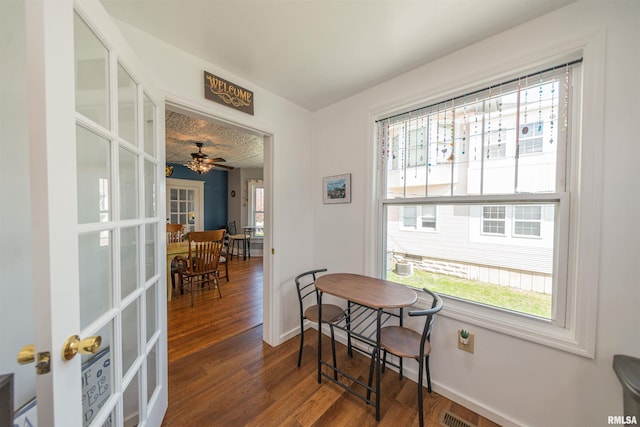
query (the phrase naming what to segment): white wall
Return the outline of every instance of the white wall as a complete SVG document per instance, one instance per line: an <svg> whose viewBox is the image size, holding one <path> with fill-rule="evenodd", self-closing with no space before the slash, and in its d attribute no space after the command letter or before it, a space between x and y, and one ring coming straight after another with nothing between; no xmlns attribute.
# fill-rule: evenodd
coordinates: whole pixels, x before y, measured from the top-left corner
<svg viewBox="0 0 640 427"><path fill-rule="evenodd" d="M313 134L314 148L313 190L314 216L314 257L318 265L336 271L375 274L373 264L367 257L374 242L368 236L377 229L371 222L374 206L370 204L373 174L372 120L374 114L418 103L471 84L480 77L487 79L518 64L525 65L528 57L542 57L564 45L577 45L589 39L605 40L605 81L586 81L586 85L604 88L604 106L585 106L591 113L603 107L603 196L599 277L597 336L595 359L584 358L470 325L440 315L433 334L434 350L431 360L434 389L506 425L555 426L598 426L607 424L607 415L622 415L622 389L611 367L613 355L620 353L640 356L640 336L637 331L640 320L640 233L635 224L640 214L640 202L636 185L640 180L640 146L635 130L640 114L637 80L639 67L640 3L634 0L581 1L447 56L318 112L314 116ZM348 205L322 205L319 184L323 176L352 172L352 203ZM456 344L456 331L461 326L475 332L475 354L458 351Z"/></svg>
<svg viewBox="0 0 640 427"><path fill-rule="evenodd" d="M268 213L265 245L272 239L270 246L265 248L265 294L273 287L273 300L269 301L269 296L265 295L266 303L271 307L265 307L265 313L270 312L274 314L273 323L274 337L264 337L271 344L277 344L293 333L298 322L297 299L292 279L300 272L313 267L312 252L313 229L308 225L312 223L311 169L311 115L309 111L223 70L125 24L117 22L123 33L141 59L145 63L157 86L166 91L168 99L184 107L271 135L265 138L265 190L272 195L271 217L273 221L270 228ZM238 112L204 99L203 88L203 74L204 70L234 82L254 92L255 116ZM273 158L268 154L269 146L273 146ZM275 248L275 255L271 255L270 247Z"/></svg>

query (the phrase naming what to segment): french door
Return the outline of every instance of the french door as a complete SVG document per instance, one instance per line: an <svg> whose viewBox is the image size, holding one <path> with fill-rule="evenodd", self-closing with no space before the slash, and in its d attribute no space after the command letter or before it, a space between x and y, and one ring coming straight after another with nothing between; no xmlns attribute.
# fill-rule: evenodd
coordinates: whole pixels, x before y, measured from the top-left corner
<svg viewBox="0 0 640 427"><path fill-rule="evenodd" d="M167 178L166 185L166 210L168 223L175 224L183 224L185 233L192 231L204 231L204 181L188 180L183 179Z"/></svg>
<svg viewBox="0 0 640 427"><path fill-rule="evenodd" d="M36 360L49 353L47 371L35 376L38 424L42 426L159 426L167 406L166 321L164 199L164 98L151 86L135 56L99 2L80 0L27 0L26 8L29 96L29 122L33 273ZM86 345L73 343L75 335Z"/></svg>

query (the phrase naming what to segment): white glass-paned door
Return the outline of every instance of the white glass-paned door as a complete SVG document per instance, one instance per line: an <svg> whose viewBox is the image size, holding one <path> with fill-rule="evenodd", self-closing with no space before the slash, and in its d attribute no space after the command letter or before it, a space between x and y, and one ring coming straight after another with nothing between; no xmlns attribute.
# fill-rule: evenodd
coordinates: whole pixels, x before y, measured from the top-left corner
<svg viewBox="0 0 640 427"><path fill-rule="evenodd" d="M165 256L165 195L157 191L164 186L164 151L160 142L164 137L164 99L145 74L145 69L99 1L90 0L20 1L23 10L28 92L29 189L32 195L29 209L31 250L33 294L33 339L37 358L50 354L48 372L39 373L27 392L35 395L38 425L74 427L123 426L159 426L167 407L166 299ZM65 342L73 342L77 338L96 345L83 346L90 354L73 353L77 345L69 345L64 353Z"/></svg>
<svg viewBox="0 0 640 427"><path fill-rule="evenodd" d="M92 366L108 364L108 370L100 376L105 393L94 397L83 409L83 426L102 425L133 426L145 423L150 416L157 420L157 412L165 410L157 392L166 386L166 374L159 370L164 364L159 358L158 348L166 338L161 328L165 323L157 317L163 312L161 296L167 294L157 289L167 281L161 277L160 252L165 219L157 204L161 165L165 162L157 155L164 152L158 149L158 123L159 109L133 70L114 50L108 50L92 28L78 13L74 20L75 37L90 41L76 40L76 60L93 56L108 60L105 85L111 89L92 98L92 111L108 111L105 119L87 110L86 103L78 105L77 130L78 227L80 254L80 307L83 336L104 334L101 352L83 359L82 372L89 372ZM94 384L88 378L81 394L85 401ZM90 71L85 70L82 78L91 79ZM102 80L102 74L94 76ZM97 371L92 370L95 379Z"/></svg>
<svg viewBox="0 0 640 427"><path fill-rule="evenodd" d="M185 233L192 231L202 231L204 226L203 216L204 214L204 182L200 181L179 179L173 179L169 178L167 182L167 222L171 224L183 224Z"/></svg>

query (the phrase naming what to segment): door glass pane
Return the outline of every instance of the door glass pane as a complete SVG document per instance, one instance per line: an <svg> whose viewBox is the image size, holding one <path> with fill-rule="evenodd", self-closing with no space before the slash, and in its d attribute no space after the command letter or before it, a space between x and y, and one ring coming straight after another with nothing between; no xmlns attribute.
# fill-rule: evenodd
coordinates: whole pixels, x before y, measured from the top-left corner
<svg viewBox="0 0 640 427"><path fill-rule="evenodd" d="M147 343L156 331L157 327L156 312L156 303L157 305L156 295L157 283L149 288L146 293L146 319L147 323L146 332L146 337Z"/></svg>
<svg viewBox="0 0 640 427"><path fill-rule="evenodd" d="M138 342L139 324L139 313L138 300L136 300L122 311L122 352L123 374L126 374L138 356L139 348Z"/></svg>
<svg viewBox="0 0 640 427"><path fill-rule="evenodd" d="M145 152L153 156L155 155L155 118L156 110L155 106L151 101L145 93L144 98L143 108L144 124L144 148Z"/></svg>
<svg viewBox="0 0 640 427"><path fill-rule="evenodd" d="M137 141L136 122L136 105L137 87L135 82L120 63L118 66L118 135L122 138L136 146Z"/></svg>
<svg viewBox="0 0 640 427"><path fill-rule="evenodd" d="M124 426L137 426L139 423L139 390L139 374L137 373L132 380L124 392L123 397L124 421Z"/></svg>
<svg viewBox="0 0 640 427"><path fill-rule="evenodd" d="M110 181L109 177L110 169L109 141L82 127L76 126L77 166L78 222L82 224L86 223L105 222L110 221Z"/></svg>
<svg viewBox="0 0 640 427"><path fill-rule="evenodd" d="M156 181L156 166L151 162L145 160L144 165L144 177L145 181L144 185L145 197L145 215L147 218L156 216L156 205L157 197L156 188L157 190Z"/></svg>
<svg viewBox="0 0 640 427"><path fill-rule="evenodd" d="M80 291L80 315L81 327L84 328L112 307L112 232L107 230L79 235L79 269Z"/></svg>
<svg viewBox="0 0 640 427"><path fill-rule="evenodd" d="M145 276L145 280L148 280L156 274L156 224L147 224L145 227L145 269L146 273Z"/></svg>
<svg viewBox="0 0 640 427"><path fill-rule="evenodd" d="M121 148L119 151L120 205L120 219L133 219L138 217L138 174L137 159L135 155L128 151Z"/></svg>
<svg viewBox="0 0 640 427"><path fill-rule="evenodd" d="M138 287L138 279L139 275L138 264L138 227L130 227L128 228L122 228L120 234L121 238L120 243L121 285L121 299L125 298Z"/></svg>
<svg viewBox="0 0 640 427"><path fill-rule="evenodd" d="M82 354L82 386L83 426L87 426L94 420L113 392L114 384L113 377L113 357L112 353L113 343L113 324L109 323L97 333L102 339L102 344L97 354L93 355L88 355ZM113 425L107 422L105 425Z"/></svg>
<svg viewBox="0 0 640 427"><path fill-rule="evenodd" d="M149 401L153 395L153 393L156 389L158 384L157 380L158 376L157 373L158 359L157 344L152 348L147 357L147 401Z"/></svg>
<svg viewBox="0 0 640 427"><path fill-rule="evenodd" d="M75 95L76 111L91 119L105 128L109 127L109 118L108 79L109 75L108 58L108 51L95 35L78 15L74 15L74 38L75 60Z"/></svg>

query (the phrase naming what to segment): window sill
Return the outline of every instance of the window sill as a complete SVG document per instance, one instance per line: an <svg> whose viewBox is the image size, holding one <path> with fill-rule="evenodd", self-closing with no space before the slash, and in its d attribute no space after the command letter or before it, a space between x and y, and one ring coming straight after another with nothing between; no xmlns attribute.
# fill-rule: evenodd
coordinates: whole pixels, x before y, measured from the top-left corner
<svg viewBox="0 0 640 427"><path fill-rule="evenodd" d="M444 307L439 314L443 316L510 336L588 358L594 359L594 351L587 343L577 339L575 331L555 325L551 321L508 311L471 302L440 294L444 302ZM416 307L421 308L429 308L431 303L430 299L419 293L418 300Z"/></svg>

